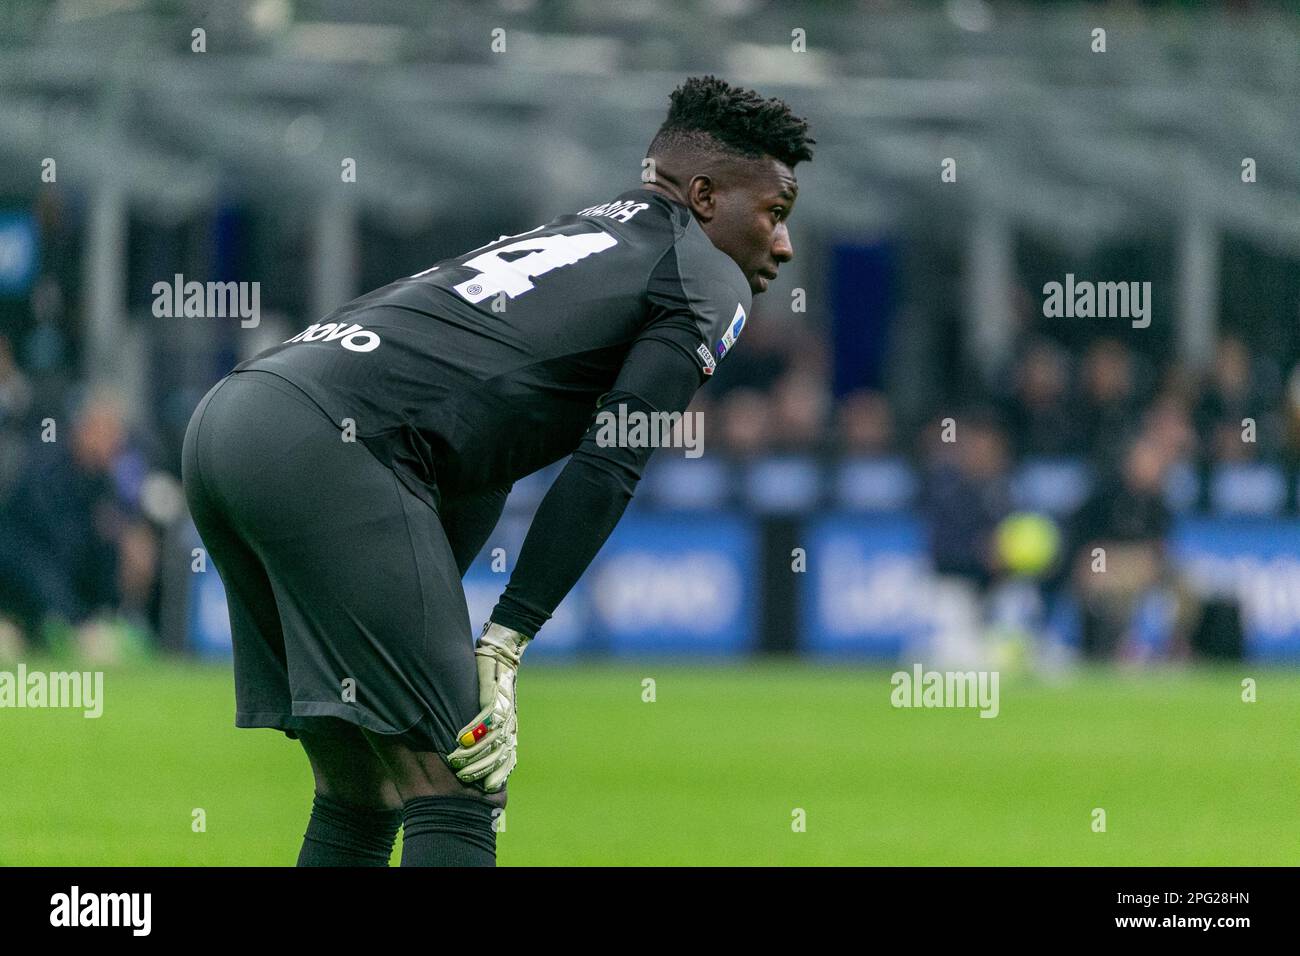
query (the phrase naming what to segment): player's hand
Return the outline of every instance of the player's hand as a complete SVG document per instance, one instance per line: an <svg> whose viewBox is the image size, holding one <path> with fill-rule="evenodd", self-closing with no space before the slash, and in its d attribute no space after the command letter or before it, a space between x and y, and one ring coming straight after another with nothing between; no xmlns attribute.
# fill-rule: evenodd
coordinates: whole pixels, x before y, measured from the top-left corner
<svg viewBox="0 0 1300 956"><path fill-rule="evenodd" d="M484 628L475 647L481 710L457 735L459 747L448 756L448 764L463 783L479 783L488 793L501 791L516 763L517 725L515 686L518 665L529 637L490 621Z"/></svg>

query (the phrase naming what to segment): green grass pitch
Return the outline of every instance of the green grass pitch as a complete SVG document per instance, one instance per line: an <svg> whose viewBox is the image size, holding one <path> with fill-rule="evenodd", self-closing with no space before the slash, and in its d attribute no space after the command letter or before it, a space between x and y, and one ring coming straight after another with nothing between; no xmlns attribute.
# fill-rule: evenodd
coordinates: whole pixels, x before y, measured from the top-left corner
<svg viewBox="0 0 1300 956"><path fill-rule="evenodd" d="M893 709L888 670L787 663L729 665L646 662L603 665L524 664L520 682L520 756L498 852L501 865L985 865L1295 865L1300 859L1296 804L1300 786L1300 674L1245 665L1219 670L1087 672L1057 685L1003 676L999 717L981 720L974 710ZM234 729L232 680L226 667L155 662L107 671L103 717L89 720L70 710L0 710L0 865L285 865L294 863L310 808L311 778L301 747L275 731ZM1241 701L1241 679L1250 676L1258 683L1258 702ZM1093 832L1093 808L1106 812L1106 833ZM195 807L206 814L206 831L191 829ZM655 701L643 702L644 679L654 679ZM803 833L792 826L799 809L807 816Z"/></svg>

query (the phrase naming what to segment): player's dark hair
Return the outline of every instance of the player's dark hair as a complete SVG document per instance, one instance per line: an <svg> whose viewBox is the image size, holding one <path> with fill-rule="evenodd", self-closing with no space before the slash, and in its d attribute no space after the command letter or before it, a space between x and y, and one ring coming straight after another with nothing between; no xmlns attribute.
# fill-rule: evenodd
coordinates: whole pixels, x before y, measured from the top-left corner
<svg viewBox="0 0 1300 956"><path fill-rule="evenodd" d="M733 86L714 76L690 77L671 94L668 116L649 146L648 155L679 150L721 153L751 158L770 155L792 168L799 162L812 160L812 146L816 141L808 135L808 124L805 119L794 116L786 103L776 98L764 98L754 91Z"/></svg>

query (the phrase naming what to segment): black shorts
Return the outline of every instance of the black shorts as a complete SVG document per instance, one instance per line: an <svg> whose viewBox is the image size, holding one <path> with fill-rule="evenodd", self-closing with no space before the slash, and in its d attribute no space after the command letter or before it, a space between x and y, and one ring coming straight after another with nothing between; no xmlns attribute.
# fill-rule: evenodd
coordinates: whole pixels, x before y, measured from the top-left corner
<svg viewBox="0 0 1300 956"><path fill-rule="evenodd" d="M205 395L189 423L183 446L183 480L193 519L226 591L233 641L237 727L276 727L292 737L326 718L341 718L365 729L398 737L415 749L446 754L456 747L455 734L479 712L473 637L459 572L437 512L409 491L360 441L344 441L345 432L296 386L268 372L251 370L230 374Z"/></svg>

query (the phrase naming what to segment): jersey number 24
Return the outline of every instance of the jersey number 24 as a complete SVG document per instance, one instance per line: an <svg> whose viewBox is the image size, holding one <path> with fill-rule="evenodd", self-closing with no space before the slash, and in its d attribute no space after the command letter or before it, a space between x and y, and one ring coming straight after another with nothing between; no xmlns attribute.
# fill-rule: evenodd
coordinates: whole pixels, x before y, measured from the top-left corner
<svg viewBox="0 0 1300 956"><path fill-rule="evenodd" d="M468 259L462 263L463 267L475 270L479 275L454 285L454 290L468 302L476 303L504 292L512 299L534 288L532 279L610 248L617 244L617 239L606 231L598 231L573 235L557 234L521 238ZM509 259L502 257L513 253L517 255Z"/></svg>

